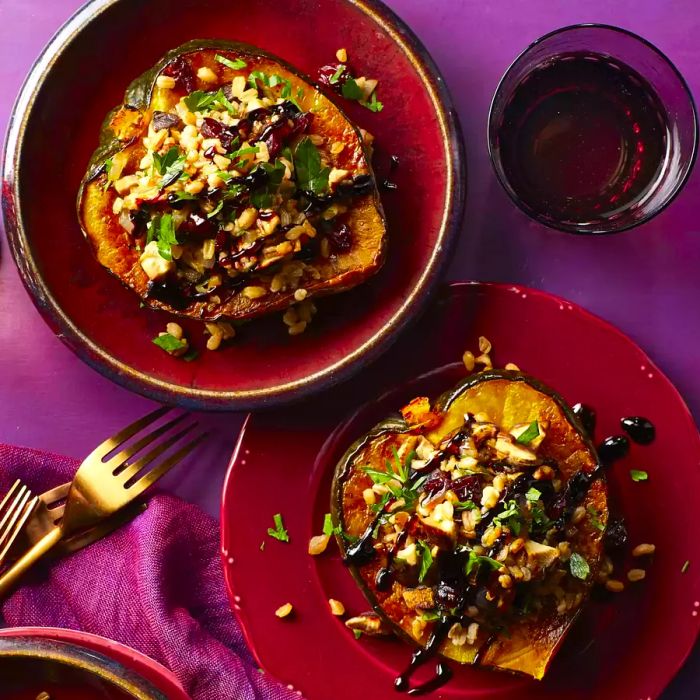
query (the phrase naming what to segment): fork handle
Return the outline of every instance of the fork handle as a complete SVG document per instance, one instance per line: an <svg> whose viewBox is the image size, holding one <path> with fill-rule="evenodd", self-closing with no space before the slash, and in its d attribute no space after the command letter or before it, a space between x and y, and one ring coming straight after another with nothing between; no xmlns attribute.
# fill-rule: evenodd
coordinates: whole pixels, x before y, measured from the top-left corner
<svg viewBox="0 0 700 700"><path fill-rule="evenodd" d="M0 577L0 596L5 595L17 582L22 575L39 559L56 545L63 538L63 530L59 527L54 527L19 559L15 562L9 570Z"/></svg>

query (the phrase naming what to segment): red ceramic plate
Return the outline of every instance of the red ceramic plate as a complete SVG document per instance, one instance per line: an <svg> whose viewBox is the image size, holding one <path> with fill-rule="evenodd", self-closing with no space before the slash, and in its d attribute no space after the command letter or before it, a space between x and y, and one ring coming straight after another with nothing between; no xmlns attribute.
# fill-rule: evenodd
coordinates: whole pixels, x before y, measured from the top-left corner
<svg viewBox="0 0 700 700"><path fill-rule="evenodd" d="M4 166L4 214L11 247L25 284L46 320L85 361L119 383L161 401L199 408L241 409L266 405L304 395L347 376L383 348L424 302L445 263L462 217L465 179L461 136L443 80L417 38L389 9L374 0L249 0L240 3L217 0L150 0L146 12L142 0L92 0L61 29L34 66L20 94L9 130ZM378 181L390 176L399 189L382 193L390 231L388 262L378 276L353 291L319 302L319 312L311 329L304 337L289 338L279 315L243 329L232 348L219 352L203 352L198 361L189 363L170 357L150 342L165 325L168 315L139 309L139 298L125 288L95 261L79 229L75 209L75 196L107 111L122 101L126 86L170 49L194 38L223 38L248 42L278 55L310 75L334 59L337 48L345 47L357 72L378 78L384 110L376 115L356 104L344 104L351 118L376 136L378 149L374 160ZM202 346L202 324L186 324L195 345ZM400 157L400 168L390 174L390 155ZM96 55L114 57L109 62L95 60ZM51 133L51 148L46 147L46 134Z"/></svg>
<svg viewBox="0 0 700 700"><path fill-rule="evenodd" d="M40 627L22 627L0 629L0 637L40 638L55 641L70 643L101 654L117 662L127 669L137 674L149 682L159 690L170 700L191 700L173 674L164 667L148 657L120 643L98 636L74 630Z"/></svg>
<svg viewBox="0 0 700 700"><path fill-rule="evenodd" d="M340 599L352 615L369 608L333 546L319 558L305 553L310 535L318 534L329 505L330 481L336 462L351 442L418 393L436 396L466 374L458 360L464 349L475 349L482 333L492 341L496 366L512 362L556 388L571 403L581 401L595 407L598 417L597 439L619 432L621 416L646 415L657 426L657 439L650 447L632 446L630 456L614 466L610 488L627 520L631 543L654 542L658 549L646 581L607 601L589 604L542 682L466 667L457 667L453 681L433 696L439 698L467 697L494 700L645 700L658 697L687 656L700 630L700 542L694 535L700 531L700 437L684 402L668 380L630 339L602 320L561 299L530 289L477 283L451 285L388 354L356 380L294 410L249 416L228 473L222 504L223 558L230 599L259 663L274 676L298 689L308 700L347 699L397 700L392 680L406 666L411 649L399 640L355 639L328 610L328 598ZM292 541L286 545L265 536L275 513L282 513ZM274 609L290 601L297 611L294 619L277 620ZM649 471L648 482L633 483L628 472L634 467ZM685 560L691 561L686 573L681 573Z"/></svg>

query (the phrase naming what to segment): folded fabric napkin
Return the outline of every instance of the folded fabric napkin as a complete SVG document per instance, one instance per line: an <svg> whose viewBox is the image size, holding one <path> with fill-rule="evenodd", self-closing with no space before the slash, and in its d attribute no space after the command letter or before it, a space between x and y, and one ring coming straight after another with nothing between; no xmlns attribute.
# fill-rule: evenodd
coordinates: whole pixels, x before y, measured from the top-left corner
<svg viewBox="0 0 700 700"><path fill-rule="evenodd" d="M76 629L110 638L138 650L171 669L193 700L298 700L298 695L257 670L228 604L219 557L219 528L217 522L194 506L169 495L158 492L150 498L147 512L100 541L48 567L39 564L28 574L17 591L1 606L4 626L46 626ZM21 478L36 494L71 479L79 463L69 458L0 444L0 494L6 493L16 478Z"/></svg>

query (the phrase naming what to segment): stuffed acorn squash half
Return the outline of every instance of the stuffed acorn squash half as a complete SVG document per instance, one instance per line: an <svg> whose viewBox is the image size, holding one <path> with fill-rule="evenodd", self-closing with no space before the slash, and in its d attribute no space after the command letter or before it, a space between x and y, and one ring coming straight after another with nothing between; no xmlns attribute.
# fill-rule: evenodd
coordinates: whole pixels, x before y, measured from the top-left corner
<svg viewBox="0 0 700 700"><path fill-rule="evenodd" d="M411 671L434 654L463 663L517 672L541 679L584 602L599 568L608 513L606 485L594 448L564 400L537 380L518 372L492 370L472 375L431 405L427 398L414 399L399 415L382 422L350 448L337 467L332 492L332 510L342 554L375 611L400 635L418 646L410 669L396 681L399 689L407 689ZM438 665L438 672L448 676L448 668Z"/></svg>
<svg viewBox="0 0 700 700"><path fill-rule="evenodd" d="M277 58L247 45L218 41L194 41L175 49L128 88L123 104L109 114L79 194L78 209L81 226L99 262L153 307L196 318L240 320L283 309L304 298L340 292L363 282L383 265L386 240L385 222L369 160L368 140L311 81Z"/></svg>

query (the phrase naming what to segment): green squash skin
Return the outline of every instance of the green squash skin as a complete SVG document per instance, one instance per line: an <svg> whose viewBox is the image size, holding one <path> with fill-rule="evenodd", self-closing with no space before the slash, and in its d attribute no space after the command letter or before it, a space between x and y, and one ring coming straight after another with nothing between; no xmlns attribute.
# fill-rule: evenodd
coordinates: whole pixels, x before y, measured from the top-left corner
<svg viewBox="0 0 700 700"><path fill-rule="evenodd" d="M433 405L433 410L437 412L446 412L450 407L465 391L481 382L495 380L506 380L526 383L536 390L552 399L562 411L565 417L582 439L586 447L595 458L598 465L599 459L592 440L586 433L570 407L559 394L539 380L525 373L507 370L494 369L471 374L450 389L440 395ZM343 515L343 485L351 470L353 462L360 451L373 440L388 433L411 433L411 427L400 414L395 414L378 423L367 433L354 442L343 455L336 466L331 488L331 515L334 528L340 527L345 532L345 523ZM416 648L421 646L386 614L374 595L363 579L357 566L348 565L350 572L374 611L391 627L393 633ZM567 630L552 649L550 657L551 662L583 608L587 598L586 597L571 616ZM482 667L520 677L533 678L528 674L505 668L489 666ZM347 556L347 544L342 535L335 535L343 559Z"/></svg>
<svg viewBox="0 0 700 700"><path fill-rule="evenodd" d="M318 92L323 91L320 85L284 60L275 55L248 44L240 42L224 40L197 39L189 41L169 51L152 67L131 82L125 92L123 105L118 105L108 113L100 129L99 145L90 158L86 174L82 181L78 192L77 207L79 213L84 186L103 171L105 161L131 143L122 141L115 136L109 125L114 114L125 105L141 111L149 108L156 79L165 66L179 56L203 50L229 50L255 57L264 57L277 63L290 72L295 74ZM333 102L347 122L351 124L361 143L363 143L358 127L350 120L338 102L325 91L325 96ZM369 155L365 146L365 154L370 172L374 178ZM382 211L380 200L375 188L375 205Z"/></svg>

